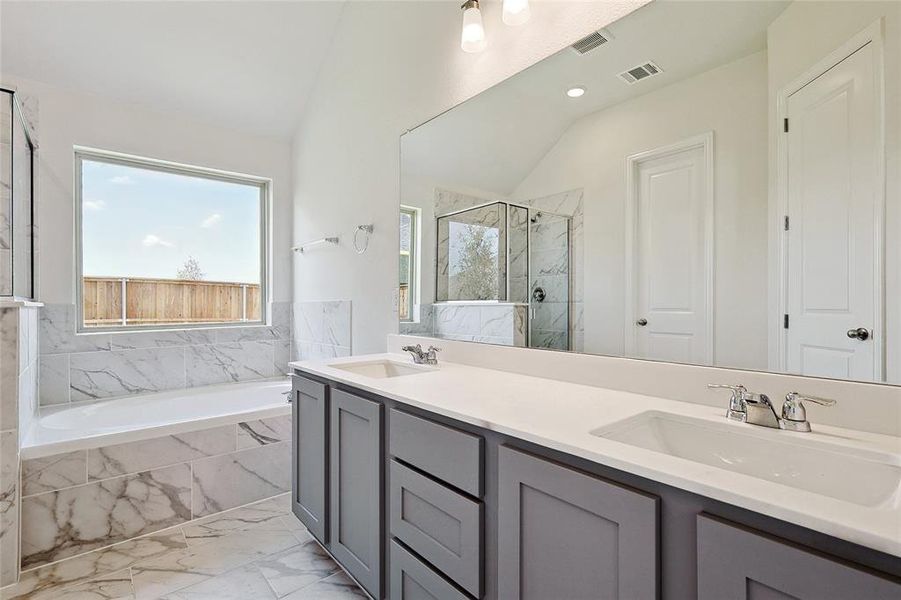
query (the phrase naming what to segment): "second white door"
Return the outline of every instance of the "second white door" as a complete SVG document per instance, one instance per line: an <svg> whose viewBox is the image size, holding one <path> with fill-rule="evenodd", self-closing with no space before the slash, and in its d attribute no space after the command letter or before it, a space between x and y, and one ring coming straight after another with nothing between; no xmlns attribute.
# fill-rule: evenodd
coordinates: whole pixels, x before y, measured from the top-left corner
<svg viewBox="0 0 901 600"><path fill-rule="evenodd" d="M627 352L634 356L659 360L706 364L713 360L711 303L712 285L712 241L707 231L712 214L709 155L712 150L712 136L705 136L701 141L645 153L630 159L633 183L631 208L635 227L630 251L633 268L633 280L626 301L632 304L626 334Z"/></svg>
<svg viewBox="0 0 901 600"><path fill-rule="evenodd" d="M881 286L877 248L881 236L879 212L879 110L880 96L877 83L875 43L868 43L790 96L787 101L788 229L787 233L786 370L805 375L872 381L881 379L881 333L877 327L877 309Z"/></svg>

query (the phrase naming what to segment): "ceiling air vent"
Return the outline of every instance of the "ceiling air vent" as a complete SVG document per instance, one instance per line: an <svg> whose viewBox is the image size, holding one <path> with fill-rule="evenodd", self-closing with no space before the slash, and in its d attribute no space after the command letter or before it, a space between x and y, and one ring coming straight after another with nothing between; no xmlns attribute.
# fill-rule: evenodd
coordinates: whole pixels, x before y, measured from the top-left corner
<svg viewBox="0 0 901 600"><path fill-rule="evenodd" d="M654 63L649 61L643 64L639 65L619 74L619 77L629 84L634 84L642 80L658 74L662 72L662 69Z"/></svg>
<svg viewBox="0 0 901 600"><path fill-rule="evenodd" d="M602 29L588 35L571 45L572 50L578 54L583 55L613 39L611 34L607 30Z"/></svg>

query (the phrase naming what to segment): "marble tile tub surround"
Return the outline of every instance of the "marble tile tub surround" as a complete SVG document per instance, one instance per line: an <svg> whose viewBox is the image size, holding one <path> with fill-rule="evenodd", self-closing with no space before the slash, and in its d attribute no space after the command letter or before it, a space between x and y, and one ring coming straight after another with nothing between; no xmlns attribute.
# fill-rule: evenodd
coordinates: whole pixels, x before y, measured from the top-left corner
<svg viewBox="0 0 901 600"><path fill-rule="evenodd" d="M0 306L0 586L14 583L18 577L20 515L21 507L20 470L21 466L19 448L21 432L27 428L34 413L37 394L37 313L39 304L27 302L5 301Z"/></svg>
<svg viewBox="0 0 901 600"><path fill-rule="evenodd" d="M291 512L289 493L244 506L26 572L18 585L5 588L0 594L3 600L77 600L108 598L248 600L315 600L319 599L350 600L367 598L317 543Z"/></svg>
<svg viewBox="0 0 901 600"><path fill-rule="evenodd" d="M63 453L22 461L22 510L21 527L22 569L33 568L266 498L280 494L290 489L291 417L276 417L139 441Z"/></svg>
<svg viewBox="0 0 901 600"><path fill-rule="evenodd" d="M525 348L512 348L446 340L441 340L443 349L441 359L451 362L543 378L574 383L723 408L727 405L728 397L706 388L708 383L742 384L751 390L769 395L778 405L786 393L793 391L834 399L838 402L830 408L807 404L808 416L812 422L861 431L901 437L901 387L881 384L858 383L764 372L659 362L625 358ZM435 338L398 335L387 335L387 352L398 353L400 346L419 343L425 345L435 342Z"/></svg>
<svg viewBox="0 0 901 600"><path fill-rule="evenodd" d="M291 304L287 302L271 302L271 325L158 331L76 334L76 306L71 304L48 304L40 311L40 406L47 406L198 386L270 378L285 374L291 355Z"/></svg>
<svg viewBox="0 0 901 600"><path fill-rule="evenodd" d="M348 300L337 300L335 301L320 301L298 302L293 304L293 312L292 355L302 360L351 356L352 352L352 303Z"/></svg>

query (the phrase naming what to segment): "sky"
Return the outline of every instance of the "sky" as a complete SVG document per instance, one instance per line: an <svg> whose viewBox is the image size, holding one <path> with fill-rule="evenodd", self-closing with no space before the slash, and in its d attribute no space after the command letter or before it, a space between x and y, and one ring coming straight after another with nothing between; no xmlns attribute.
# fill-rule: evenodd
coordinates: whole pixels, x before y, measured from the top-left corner
<svg viewBox="0 0 901 600"><path fill-rule="evenodd" d="M82 161L83 258L83 274L89 276L176 278L178 270L190 256L198 261L205 280L250 283L260 283L260 196L259 187L86 160Z"/></svg>

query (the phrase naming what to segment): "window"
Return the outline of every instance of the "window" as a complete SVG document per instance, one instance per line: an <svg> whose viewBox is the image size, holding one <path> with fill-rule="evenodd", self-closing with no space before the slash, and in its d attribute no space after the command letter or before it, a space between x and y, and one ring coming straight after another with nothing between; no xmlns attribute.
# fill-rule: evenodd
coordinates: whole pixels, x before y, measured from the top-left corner
<svg viewBox="0 0 901 600"><path fill-rule="evenodd" d="M414 317L415 295L417 290L415 289L417 262L416 250L418 242L417 237L417 227L418 213L417 209L402 206L400 212L399 292L398 297L399 320L404 321L412 321Z"/></svg>
<svg viewBox="0 0 901 600"><path fill-rule="evenodd" d="M257 324L263 322L267 283L266 238L268 183L265 179L92 150L76 148L77 268L80 330L207 326L219 324Z"/></svg>

